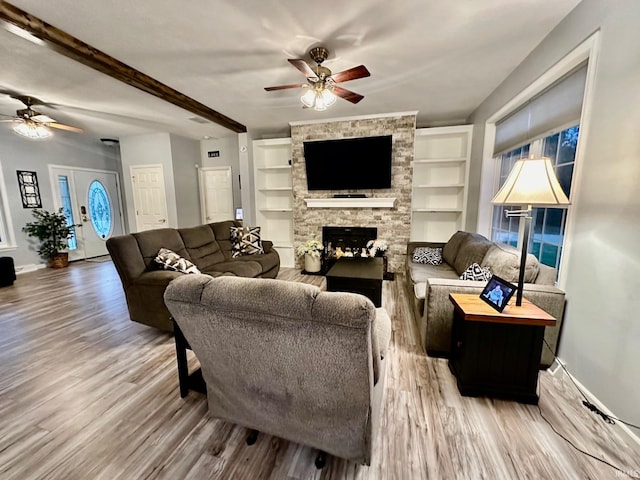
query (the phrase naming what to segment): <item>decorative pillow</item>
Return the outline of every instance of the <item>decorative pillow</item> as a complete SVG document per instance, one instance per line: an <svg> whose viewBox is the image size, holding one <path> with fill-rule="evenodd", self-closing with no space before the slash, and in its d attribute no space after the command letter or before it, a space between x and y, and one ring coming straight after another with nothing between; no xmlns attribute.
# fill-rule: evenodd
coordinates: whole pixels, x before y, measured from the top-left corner
<svg viewBox="0 0 640 480"><path fill-rule="evenodd" d="M260 231L260 227L230 227L230 238L232 246L232 257L235 258L245 255L258 254L264 254L264 249L261 240Z"/></svg>
<svg viewBox="0 0 640 480"><path fill-rule="evenodd" d="M477 263L474 262L463 272L459 278L462 280L487 281L492 277L492 273L488 267L482 267Z"/></svg>
<svg viewBox="0 0 640 480"><path fill-rule="evenodd" d="M418 247L414 249L412 262L417 263L435 265L439 265L443 263L442 252L442 248L426 247Z"/></svg>
<svg viewBox="0 0 640 480"><path fill-rule="evenodd" d="M154 261L161 265L163 269L177 271L183 273L201 273L199 269L190 261L180 256L176 252L162 247L154 259Z"/></svg>

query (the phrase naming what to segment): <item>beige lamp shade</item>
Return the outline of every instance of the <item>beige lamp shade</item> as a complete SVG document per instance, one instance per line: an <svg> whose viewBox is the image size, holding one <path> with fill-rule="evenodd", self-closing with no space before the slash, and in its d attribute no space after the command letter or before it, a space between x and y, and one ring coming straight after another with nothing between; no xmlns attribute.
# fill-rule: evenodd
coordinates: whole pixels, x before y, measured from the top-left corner
<svg viewBox="0 0 640 480"><path fill-rule="evenodd" d="M491 201L492 204L515 205L524 205L544 207L567 207L570 203L558 181L549 157L524 159L516 162L504 184Z"/></svg>

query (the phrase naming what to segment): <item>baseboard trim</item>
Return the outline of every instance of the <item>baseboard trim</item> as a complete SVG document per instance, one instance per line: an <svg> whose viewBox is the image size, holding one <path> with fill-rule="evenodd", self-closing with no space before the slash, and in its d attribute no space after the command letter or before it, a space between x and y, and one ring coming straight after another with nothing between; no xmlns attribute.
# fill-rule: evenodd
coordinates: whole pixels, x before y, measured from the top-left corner
<svg viewBox="0 0 640 480"><path fill-rule="evenodd" d="M566 368L566 363L561 359L556 357L552 365L548 371L555 377L556 372L566 370L566 372L571 378L582 392L588 397L589 401L598 407L604 413L612 417L616 417L616 415L578 380L574 376L570 374ZM640 437L633 432L630 427L617 420L613 428L618 427L623 431L634 441L640 446ZM565 366L565 369L561 368Z"/></svg>
<svg viewBox="0 0 640 480"><path fill-rule="evenodd" d="M32 272L41 269L46 268L46 264L25 264L27 265L23 265L15 267L15 269L16 275L20 275L20 274Z"/></svg>

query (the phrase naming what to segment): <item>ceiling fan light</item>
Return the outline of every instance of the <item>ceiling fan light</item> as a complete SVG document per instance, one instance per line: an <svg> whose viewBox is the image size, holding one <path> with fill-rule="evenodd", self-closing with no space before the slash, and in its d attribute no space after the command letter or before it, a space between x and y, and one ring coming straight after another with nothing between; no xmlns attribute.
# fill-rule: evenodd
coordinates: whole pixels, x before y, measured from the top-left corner
<svg viewBox="0 0 640 480"><path fill-rule="evenodd" d="M326 110L328 106L325 102L323 91L320 91L316 93L315 107L313 108L317 111L322 111Z"/></svg>
<svg viewBox="0 0 640 480"><path fill-rule="evenodd" d="M38 124L34 122L22 122L15 126L13 129L14 132L24 137L34 140L39 140L48 138L52 136L53 134L46 126Z"/></svg>
<svg viewBox="0 0 640 480"><path fill-rule="evenodd" d="M302 95L301 100L303 104L307 107L312 108L315 106L316 98L316 94L314 89L307 88L306 92Z"/></svg>
<svg viewBox="0 0 640 480"><path fill-rule="evenodd" d="M326 107L328 107L334 104L336 100L336 96L330 89L326 88L322 91L321 95L323 102Z"/></svg>

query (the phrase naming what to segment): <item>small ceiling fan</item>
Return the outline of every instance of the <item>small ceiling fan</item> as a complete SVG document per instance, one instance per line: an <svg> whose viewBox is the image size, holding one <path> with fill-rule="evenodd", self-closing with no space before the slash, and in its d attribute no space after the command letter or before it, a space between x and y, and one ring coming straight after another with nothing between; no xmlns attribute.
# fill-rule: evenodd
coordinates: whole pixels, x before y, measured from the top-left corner
<svg viewBox="0 0 640 480"><path fill-rule="evenodd" d="M363 96L337 85L339 83L370 76L370 73L363 64L335 74L321 64L328 58L329 52L325 47L316 47L310 50L309 55L317 64L312 67L302 59L287 59L290 63L307 77L307 83L301 83L269 87L265 87L265 91L271 91L295 88L303 88L307 90L302 97L303 108L313 108L317 110L324 110L335 102L336 96L355 104L362 100Z"/></svg>
<svg viewBox="0 0 640 480"><path fill-rule="evenodd" d="M49 127L68 131L76 133L82 133L83 129L59 123L50 117L32 109L32 105L43 105L44 103L33 97L17 95L11 95L11 97L23 103L26 108L17 110L16 116L12 116L1 114L0 115L11 117L10 119L0 120L0 122L8 122L15 123L14 131L24 136L31 138L46 138L52 134L45 127Z"/></svg>

